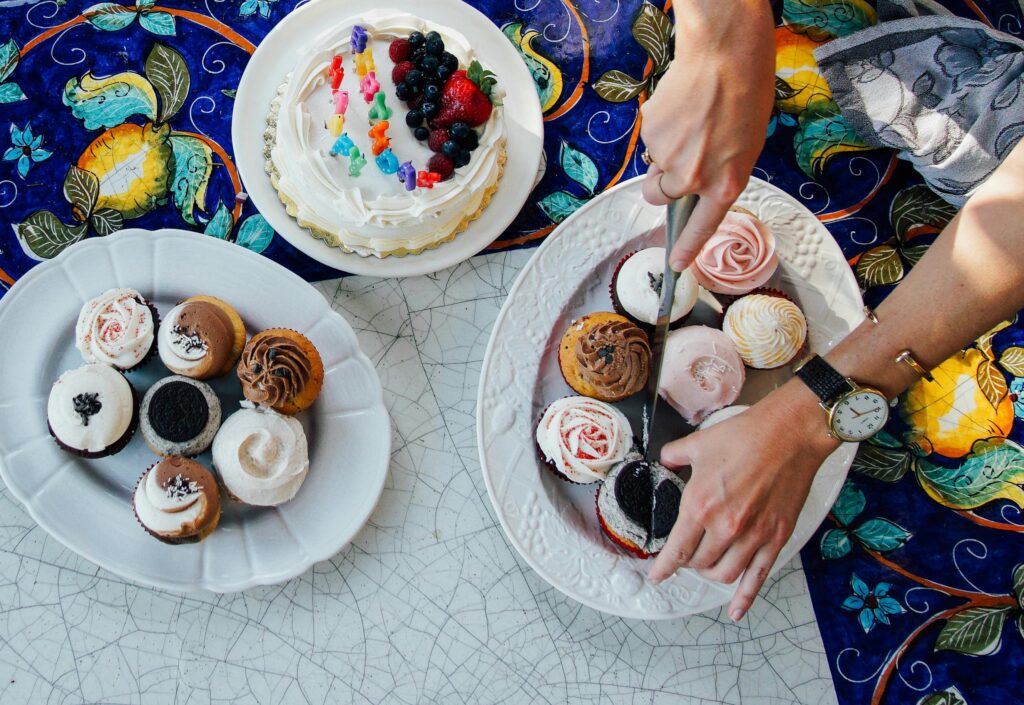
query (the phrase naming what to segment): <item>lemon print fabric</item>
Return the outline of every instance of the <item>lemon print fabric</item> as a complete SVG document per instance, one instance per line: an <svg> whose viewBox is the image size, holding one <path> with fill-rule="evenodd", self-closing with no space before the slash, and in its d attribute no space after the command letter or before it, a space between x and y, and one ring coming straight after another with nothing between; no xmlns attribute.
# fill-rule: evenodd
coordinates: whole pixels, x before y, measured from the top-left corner
<svg viewBox="0 0 1024 705"><path fill-rule="evenodd" d="M167 200L167 190L171 172L168 168L172 150L169 140L170 127L147 124L141 126L132 124L120 125L103 133L85 149L78 161L78 167L92 172L99 179L99 194L96 206L118 210L125 219L137 218Z"/></svg>

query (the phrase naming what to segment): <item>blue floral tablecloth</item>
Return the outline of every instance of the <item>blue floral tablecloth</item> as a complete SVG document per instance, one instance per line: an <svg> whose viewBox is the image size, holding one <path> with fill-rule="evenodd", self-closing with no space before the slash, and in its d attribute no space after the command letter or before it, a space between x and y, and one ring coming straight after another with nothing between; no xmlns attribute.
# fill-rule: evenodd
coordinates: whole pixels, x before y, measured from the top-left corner
<svg viewBox="0 0 1024 705"><path fill-rule="evenodd" d="M1021 703L1024 659L1024 513L1024 423L1024 326L1007 322L937 369L935 383L921 383L906 394L886 434L863 446L839 501L802 556L840 702L933 705ZM184 227L261 252L311 280L339 274L306 258L277 236L244 197L230 142L230 121L237 82L254 47L298 2L289 0L123 0L96 4L68 1L0 4L0 295L35 264L86 237L102 236L122 227ZM671 3L624 0L474 0L520 51L535 77L546 120L547 173L514 222L491 250L536 244L573 210L605 189L640 172L639 109L670 60ZM955 211L931 193L913 170L886 151L869 149L848 129L813 61L813 47L876 22L873 3L862 0L783 0L777 44L776 108L755 174L790 192L820 218L840 243L872 305L884 297L921 256ZM1024 34L1020 3L1009 0L945 0L946 7L1015 35ZM968 70L976 70L979 57L963 57Z"/></svg>

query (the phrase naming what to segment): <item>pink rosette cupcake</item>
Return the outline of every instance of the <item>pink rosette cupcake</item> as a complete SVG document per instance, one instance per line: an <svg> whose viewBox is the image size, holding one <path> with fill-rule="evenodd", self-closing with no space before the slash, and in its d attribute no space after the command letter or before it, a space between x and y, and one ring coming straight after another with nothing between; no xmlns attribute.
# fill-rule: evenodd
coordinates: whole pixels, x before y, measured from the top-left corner
<svg viewBox="0 0 1024 705"><path fill-rule="evenodd" d="M733 341L722 331L704 326L689 326L670 333L666 339L664 360L659 393L691 425L698 425L713 412L734 403L738 398L745 380L744 363Z"/></svg>
<svg viewBox="0 0 1024 705"><path fill-rule="evenodd" d="M763 223L746 210L734 208L728 212L718 229L705 244L695 260L693 268L698 282L712 293L736 296L745 294L765 284L777 269L778 261L774 236Z"/></svg>
<svg viewBox="0 0 1024 705"><path fill-rule="evenodd" d="M578 484L589 484L604 479L611 467L622 461L632 448L633 440L629 420L618 410L609 404L581 396L571 396L553 402L545 410L536 428L536 443L541 457L552 471L561 479Z"/></svg>

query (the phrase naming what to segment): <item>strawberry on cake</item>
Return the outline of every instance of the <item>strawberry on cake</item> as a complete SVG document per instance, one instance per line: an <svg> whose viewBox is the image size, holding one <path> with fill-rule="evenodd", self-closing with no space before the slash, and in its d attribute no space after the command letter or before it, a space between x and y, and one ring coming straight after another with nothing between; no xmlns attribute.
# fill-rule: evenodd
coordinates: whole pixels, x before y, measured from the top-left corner
<svg viewBox="0 0 1024 705"><path fill-rule="evenodd" d="M469 41L454 29L429 23L408 13L382 9L348 20L314 38L299 54L297 66L279 89L266 124L266 168L288 212L314 236L332 246L364 256L386 257L420 253L452 239L487 207L504 169L506 136L499 79L476 59Z"/></svg>

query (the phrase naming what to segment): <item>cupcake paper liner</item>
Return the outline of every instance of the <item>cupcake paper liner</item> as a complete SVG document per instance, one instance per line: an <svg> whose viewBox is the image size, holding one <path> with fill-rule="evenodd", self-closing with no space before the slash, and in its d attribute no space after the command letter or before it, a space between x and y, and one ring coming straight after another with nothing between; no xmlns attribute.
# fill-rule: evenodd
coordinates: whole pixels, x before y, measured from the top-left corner
<svg viewBox="0 0 1024 705"><path fill-rule="evenodd" d="M598 501L599 490L595 495L595 508L600 527L607 538L613 543L638 558L643 559L647 559L652 557L657 554L649 553L616 534L610 528L602 515Z"/></svg>

